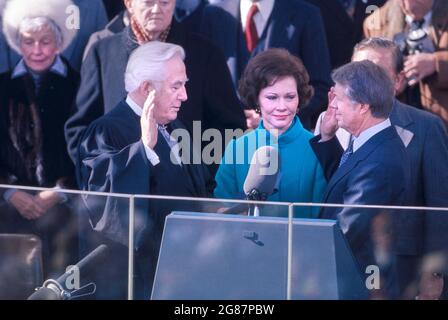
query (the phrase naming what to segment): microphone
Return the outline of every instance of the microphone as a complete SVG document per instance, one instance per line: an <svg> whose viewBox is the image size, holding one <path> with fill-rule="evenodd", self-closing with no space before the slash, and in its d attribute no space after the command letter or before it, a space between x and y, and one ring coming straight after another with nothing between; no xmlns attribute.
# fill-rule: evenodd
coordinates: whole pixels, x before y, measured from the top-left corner
<svg viewBox="0 0 448 320"><path fill-rule="evenodd" d="M277 149L271 146L264 146L257 149L253 154L247 176L243 185L243 190L247 200L260 201L264 201L278 189L279 177L280 179L279 170L279 155ZM225 209L220 212L226 214L233 213L245 213L247 210L247 203L241 203ZM253 216L259 216L259 209L257 205L250 205L249 208L248 215L250 216L253 210Z"/></svg>
<svg viewBox="0 0 448 320"><path fill-rule="evenodd" d="M102 244L91 252L75 265L67 270L66 272L57 279L49 279L45 281L41 287L37 288L35 292L30 297L29 295L28 300L68 300L95 293L96 289L96 285L94 283L90 283L78 289L71 291L66 287L66 282L69 277L73 275L72 271L76 270L80 276L85 277L98 267L96 265L102 261L107 251L107 245ZM85 291L86 293L79 294ZM87 289L92 288L90 291Z"/></svg>
<svg viewBox="0 0 448 320"><path fill-rule="evenodd" d="M256 150L252 156L251 163L247 176L244 183L243 188L247 200L261 201L265 201L269 196L275 192L278 186L279 174L279 166L280 164L278 150L271 146L263 146ZM253 209L253 216L259 216L259 209L256 204Z"/></svg>

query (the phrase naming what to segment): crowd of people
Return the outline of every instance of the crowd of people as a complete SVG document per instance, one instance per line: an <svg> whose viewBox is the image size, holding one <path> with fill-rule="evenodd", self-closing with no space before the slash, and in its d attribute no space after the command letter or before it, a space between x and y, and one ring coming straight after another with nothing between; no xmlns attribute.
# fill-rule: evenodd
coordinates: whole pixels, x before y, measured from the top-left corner
<svg viewBox="0 0 448 320"><path fill-rule="evenodd" d="M110 246L106 264L114 267L96 276L97 298L125 299L127 286L128 203L112 197L101 200L89 194L78 198L58 191L64 189L134 194L230 199L246 199L245 185L255 152L266 145L278 150L276 191L263 198L270 201L316 203L441 207L448 207L448 3L442 0L284 0L1 0L0 73L0 183L11 186L0 190L0 233L32 233L43 239L45 276L55 276L101 242ZM305 207L293 213L296 218L335 219L348 241L362 274L369 265L379 265L384 275L382 290L370 293L372 298L419 299L448 298L448 265L443 262L448 256L448 213L428 211ZM166 216L174 210L202 211L201 205L157 200L136 201L136 298L149 298ZM199 122L201 135L212 130L224 138L229 130L242 132L233 139L217 139L222 154L214 154L215 162L198 161L207 149L201 140L200 149L184 150L181 146L192 137ZM287 211L261 210L261 215L287 217ZM427 268L426 258L435 254L443 259ZM47 188L38 192L25 191L13 185ZM181 131L192 134L187 139L175 136Z"/></svg>

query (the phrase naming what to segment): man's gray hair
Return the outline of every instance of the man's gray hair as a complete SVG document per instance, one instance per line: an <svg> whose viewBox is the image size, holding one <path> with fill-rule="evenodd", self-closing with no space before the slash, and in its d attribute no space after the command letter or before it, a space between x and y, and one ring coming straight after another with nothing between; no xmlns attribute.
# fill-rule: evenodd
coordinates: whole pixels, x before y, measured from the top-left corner
<svg viewBox="0 0 448 320"><path fill-rule="evenodd" d="M365 59L364 61L354 62L349 63L335 70L332 74L332 78L334 82L346 88L346 93L352 102L369 105L373 117L378 118L388 118L392 109L394 98L394 87L392 81L384 69Z"/></svg>
<svg viewBox="0 0 448 320"><path fill-rule="evenodd" d="M165 63L173 57L178 57L184 60L185 58L185 51L181 46L169 43L165 43L157 41L151 41L136 48L129 57L124 77L126 91L129 92L135 91L141 84L144 81L159 82L164 80L166 76L165 67Z"/></svg>
<svg viewBox="0 0 448 320"><path fill-rule="evenodd" d="M51 19L47 17L27 17L22 20L19 25L19 28L17 36L19 37L19 44L22 40L23 33L35 33L40 31L45 28L49 28L51 30L55 37L57 48L60 49L62 45L63 41L63 36L61 31L57 24Z"/></svg>

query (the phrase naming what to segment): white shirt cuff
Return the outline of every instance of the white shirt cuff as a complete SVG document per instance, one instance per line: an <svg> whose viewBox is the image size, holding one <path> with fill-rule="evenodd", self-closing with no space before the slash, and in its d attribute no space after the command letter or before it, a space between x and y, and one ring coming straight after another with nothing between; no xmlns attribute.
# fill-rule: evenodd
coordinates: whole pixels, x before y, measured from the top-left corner
<svg viewBox="0 0 448 320"><path fill-rule="evenodd" d="M158 165L156 164L160 163L160 160L158 156L153 149L152 149L147 146L142 142L142 143L144 147L147 158L153 166Z"/></svg>

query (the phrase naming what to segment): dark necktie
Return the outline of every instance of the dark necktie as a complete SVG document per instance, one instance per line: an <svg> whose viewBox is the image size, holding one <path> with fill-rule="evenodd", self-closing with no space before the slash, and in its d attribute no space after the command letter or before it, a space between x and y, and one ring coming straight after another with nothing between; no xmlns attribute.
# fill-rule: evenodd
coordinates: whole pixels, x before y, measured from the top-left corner
<svg viewBox="0 0 448 320"><path fill-rule="evenodd" d="M339 167L341 167L349 158L353 153L353 147L354 139L351 139L347 149L344 152L341 157Z"/></svg>
<svg viewBox="0 0 448 320"><path fill-rule="evenodd" d="M252 5L247 16L245 27L245 35L247 46L249 52L252 52L258 41L258 34L255 23L253 18L258 11L258 6L254 4L252 4Z"/></svg>

